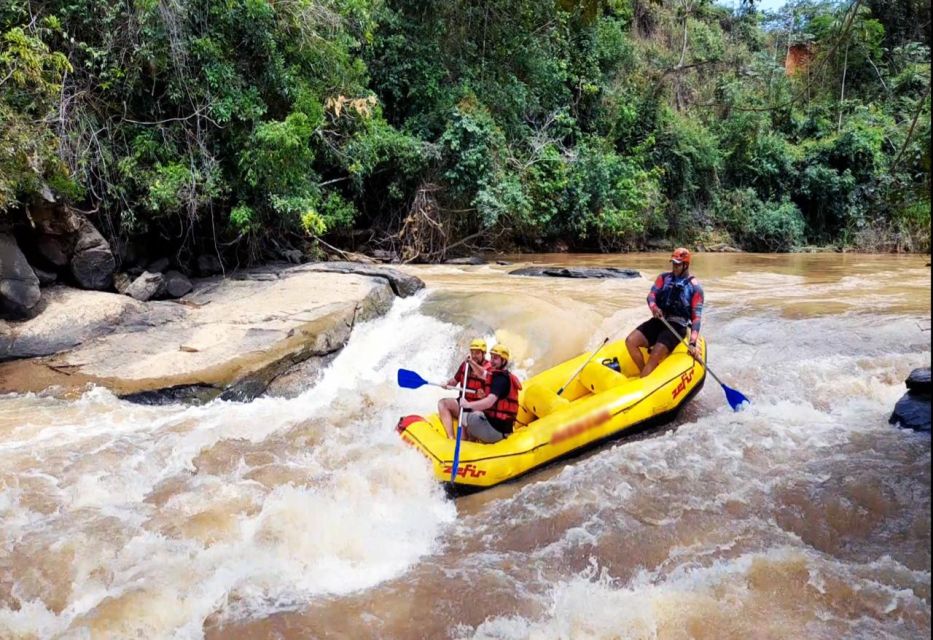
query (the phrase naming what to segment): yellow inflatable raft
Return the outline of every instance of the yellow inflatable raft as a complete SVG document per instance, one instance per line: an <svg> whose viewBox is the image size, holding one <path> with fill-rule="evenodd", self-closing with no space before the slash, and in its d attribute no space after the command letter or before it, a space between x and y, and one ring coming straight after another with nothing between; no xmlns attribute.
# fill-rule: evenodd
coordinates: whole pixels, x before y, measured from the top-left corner
<svg viewBox="0 0 933 640"><path fill-rule="evenodd" d="M585 353L523 381L523 387L519 397L520 409L513 434L495 444L462 441L455 490L475 489L493 486L639 425L659 424L671 420L686 401L702 388L706 372L702 365L691 357L682 343L647 378L639 378L623 340L606 344L559 397L556 392L592 353ZM397 430L404 441L418 449L432 463L436 479L449 482L456 440L448 439L436 413L425 418L417 415L404 417L398 422ZM698 344L702 358L706 360L706 345L702 337ZM606 365L617 360L621 373Z"/></svg>

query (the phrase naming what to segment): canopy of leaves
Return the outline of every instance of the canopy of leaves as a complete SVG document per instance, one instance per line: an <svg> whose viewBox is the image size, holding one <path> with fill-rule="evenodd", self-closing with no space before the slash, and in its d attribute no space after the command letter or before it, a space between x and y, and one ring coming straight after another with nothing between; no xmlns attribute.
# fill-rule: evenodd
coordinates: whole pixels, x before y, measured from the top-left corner
<svg viewBox="0 0 933 640"><path fill-rule="evenodd" d="M375 243L398 232L416 195L428 183L445 239L474 238L520 248L546 248L557 242L579 249L616 250L659 238L694 244L724 232L747 250L790 250L808 243L928 249L930 173L930 3L856 0L845 3L794 0L775 13L762 13L749 1L734 12L705 0L491 0L483 3L412 0L139 0L127 4L92 0L8 0L0 9L0 215L14 215L47 188L102 216L113 234L151 238L180 251L220 245L253 259L314 236L353 249L361 233Z"/></svg>

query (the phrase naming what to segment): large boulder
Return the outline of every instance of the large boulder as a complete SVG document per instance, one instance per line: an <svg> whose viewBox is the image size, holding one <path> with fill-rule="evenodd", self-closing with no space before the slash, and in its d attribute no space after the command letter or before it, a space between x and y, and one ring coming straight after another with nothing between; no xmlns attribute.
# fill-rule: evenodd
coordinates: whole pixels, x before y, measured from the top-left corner
<svg viewBox="0 0 933 640"><path fill-rule="evenodd" d="M179 298L190 292L194 288L191 282L186 276L179 272L174 270L169 270L163 274L164 278L164 295L169 298Z"/></svg>
<svg viewBox="0 0 933 640"><path fill-rule="evenodd" d="M889 419L889 423L915 430L929 432L931 428L931 369L927 367L913 370L906 381L908 392L899 399Z"/></svg>
<svg viewBox="0 0 933 640"><path fill-rule="evenodd" d="M66 394L90 384L104 385L119 396L147 402L186 399L200 401L219 396L226 399L248 400L263 392L280 374L293 373L281 385L281 392L294 392L311 383L314 367L343 347L356 323L386 313L395 298L388 280L351 274L300 272L296 266L275 272L268 267L256 271L262 278L201 280L183 302L138 302L127 296L54 287L42 293L50 299L45 313L23 323L0 323L0 359L40 353L67 345L74 348L50 357L0 363L0 393L42 391ZM298 371L294 366L313 358L318 359ZM68 292L57 301L52 298L61 290Z"/></svg>
<svg viewBox="0 0 933 640"><path fill-rule="evenodd" d="M74 248L74 254L71 260L71 273L82 288L94 290L106 290L112 287L116 261L108 243L89 221L82 220Z"/></svg>
<svg viewBox="0 0 933 640"><path fill-rule="evenodd" d="M549 277L578 278L636 278L641 276L640 272L633 269L613 267L544 267L530 266L509 271L509 275Z"/></svg>
<svg viewBox="0 0 933 640"><path fill-rule="evenodd" d="M68 236L40 235L35 242L35 248L38 254L50 267L58 269L67 266L74 247L74 237Z"/></svg>
<svg viewBox="0 0 933 640"><path fill-rule="evenodd" d="M931 395L931 367L914 369L905 381L906 386L909 391L919 394Z"/></svg>
<svg viewBox="0 0 933 640"><path fill-rule="evenodd" d="M151 299L158 298L163 292L165 285L165 279L162 273L153 273L146 271L134 280L125 290L125 294L139 301L147 301Z"/></svg>
<svg viewBox="0 0 933 640"><path fill-rule="evenodd" d="M12 235L5 233L0 233L0 311L6 315L17 318L28 317L34 309L39 301L41 296L38 278L22 253Z"/></svg>
<svg viewBox="0 0 933 640"><path fill-rule="evenodd" d="M302 272L306 271L327 272L362 275L384 279L388 281L395 294L401 297L409 297L425 287L425 283L418 278L391 267L336 261L302 265L293 269Z"/></svg>

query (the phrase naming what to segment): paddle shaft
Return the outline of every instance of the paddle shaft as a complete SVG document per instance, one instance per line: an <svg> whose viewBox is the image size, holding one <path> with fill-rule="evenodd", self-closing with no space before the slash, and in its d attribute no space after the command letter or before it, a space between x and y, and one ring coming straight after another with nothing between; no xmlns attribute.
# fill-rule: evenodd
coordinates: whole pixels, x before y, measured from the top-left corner
<svg viewBox="0 0 933 640"><path fill-rule="evenodd" d="M621 329L621 328L609 336L607 336L595 351L590 356L573 374L557 392L559 397L562 393L579 374L585 367L609 341L617 335Z"/></svg>
<svg viewBox="0 0 933 640"><path fill-rule="evenodd" d="M463 427L462 422L464 409L461 403L458 419L454 458L451 467L450 483L453 485L457 474L459 463L460 448L462 439L462 433ZM469 362L464 362L463 374L461 388L461 396L465 396L467 381L469 374Z"/></svg>
<svg viewBox="0 0 933 640"><path fill-rule="evenodd" d="M698 361L712 376L722 387L724 384L699 355L693 355L694 359ZM659 318L668 329L676 336L679 334L663 316ZM689 347L689 341L686 335L680 340Z"/></svg>

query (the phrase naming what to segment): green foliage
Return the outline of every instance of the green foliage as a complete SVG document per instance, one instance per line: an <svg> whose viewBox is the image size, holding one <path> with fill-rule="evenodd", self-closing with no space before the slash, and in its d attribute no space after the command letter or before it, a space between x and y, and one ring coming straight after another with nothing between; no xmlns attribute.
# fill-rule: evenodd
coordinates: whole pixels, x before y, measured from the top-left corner
<svg viewBox="0 0 933 640"><path fill-rule="evenodd" d="M723 191L718 195L715 210L715 217L729 231L730 235L748 249L755 251L790 251L804 243L806 236L806 225L802 215L796 205L788 200L762 202L751 188Z"/></svg>
<svg viewBox="0 0 933 640"><path fill-rule="evenodd" d="M79 191L68 179L66 171L57 153L57 140L53 130L44 122L51 118L57 107L55 99L61 88L62 75L72 69L66 57L58 51L52 51L42 38L49 38L61 28L55 19L45 19L42 27L30 29L26 27L0 24L0 215L23 199L39 192L45 184L53 183L71 195Z"/></svg>
<svg viewBox="0 0 933 640"><path fill-rule="evenodd" d="M929 4L914 0L871 0L859 5L797 0L775 14L764 14L746 2L735 12L709 1L492 0L482 3L425 3L420 0L248 0L114 3L101 0L10 0L0 6L0 212L17 207L47 187L109 217L113 231L203 245L225 244L249 259L308 234L339 243L360 229L392 239L420 188L430 185L447 242L483 231L507 244L538 248L558 240L580 250L636 247L659 236L689 245L702 233L724 230L746 249L786 250L808 242L845 243L879 229L917 240L897 246L928 247L930 168L930 75ZM789 44L800 57L794 76L784 70Z"/></svg>

